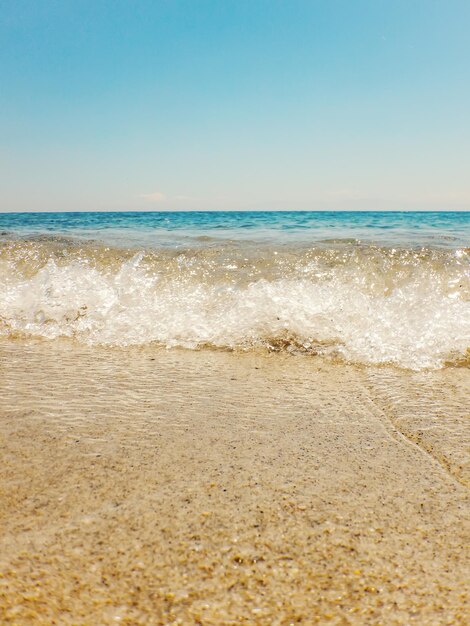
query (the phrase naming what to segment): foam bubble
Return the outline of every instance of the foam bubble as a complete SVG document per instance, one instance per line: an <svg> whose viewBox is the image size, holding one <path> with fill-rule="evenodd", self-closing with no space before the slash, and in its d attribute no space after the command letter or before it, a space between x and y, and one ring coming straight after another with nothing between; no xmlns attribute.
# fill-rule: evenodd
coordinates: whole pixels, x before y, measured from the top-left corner
<svg viewBox="0 0 470 626"><path fill-rule="evenodd" d="M468 257L467 251L441 252L345 248L316 250L266 250L256 252L244 250L210 250L162 255L142 252L134 254L106 249L98 252L82 248L65 254L39 244L29 244L0 255L0 305L1 333L8 335L24 335L47 338L72 337L88 343L123 346L155 342L167 347L245 349L260 348L332 355L354 362L373 364L391 363L413 369L441 366L450 359L462 359L470 345L470 311Z"/></svg>

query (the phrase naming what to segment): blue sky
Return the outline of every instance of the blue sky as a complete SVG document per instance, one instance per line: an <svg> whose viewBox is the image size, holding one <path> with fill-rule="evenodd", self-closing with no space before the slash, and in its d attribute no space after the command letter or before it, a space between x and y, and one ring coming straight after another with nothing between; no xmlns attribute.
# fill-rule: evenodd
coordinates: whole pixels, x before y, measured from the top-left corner
<svg viewBox="0 0 470 626"><path fill-rule="evenodd" d="M336 209L470 209L470 2L466 0L242 0L194 1L0 0L0 210Z"/></svg>

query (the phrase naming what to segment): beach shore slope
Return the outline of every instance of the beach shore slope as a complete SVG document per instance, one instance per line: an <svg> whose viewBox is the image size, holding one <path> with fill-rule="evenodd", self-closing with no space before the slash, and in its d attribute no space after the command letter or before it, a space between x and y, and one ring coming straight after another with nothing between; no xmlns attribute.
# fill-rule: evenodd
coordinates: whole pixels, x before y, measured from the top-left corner
<svg viewBox="0 0 470 626"><path fill-rule="evenodd" d="M0 623L5 624L206 624L466 624L469 618L468 596L469 474L468 455L470 370L461 368L415 373L386 368L355 367L307 357L181 350L89 348L66 342L3 341L0 346L0 430L2 457L0 473Z"/></svg>

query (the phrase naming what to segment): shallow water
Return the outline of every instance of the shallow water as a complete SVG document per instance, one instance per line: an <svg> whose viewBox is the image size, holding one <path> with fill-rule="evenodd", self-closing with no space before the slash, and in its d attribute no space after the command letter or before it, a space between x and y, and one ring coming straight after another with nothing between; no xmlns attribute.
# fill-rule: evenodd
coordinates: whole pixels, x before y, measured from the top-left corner
<svg viewBox="0 0 470 626"><path fill-rule="evenodd" d="M0 439L3 445L0 478L0 623L32 625L121 624L148 626L152 624L255 624L261 626L296 624L386 624L390 626L468 623L468 488L470 476L468 414L469 370L449 368L428 372L332 364L320 357L298 358L283 354L175 350L147 347L119 349L84 345L72 341L0 340Z"/></svg>

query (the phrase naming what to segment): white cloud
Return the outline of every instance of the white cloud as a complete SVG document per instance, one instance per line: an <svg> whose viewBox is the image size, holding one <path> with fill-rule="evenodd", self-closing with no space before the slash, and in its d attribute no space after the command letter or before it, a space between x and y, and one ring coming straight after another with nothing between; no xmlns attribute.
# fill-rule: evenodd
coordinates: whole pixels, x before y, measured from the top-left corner
<svg viewBox="0 0 470 626"><path fill-rule="evenodd" d="M161 202L165 200L166 200L166 195L161 192L158 191L150 193L142 194L141 193L139 197L151 202Z"/></svg>
<svg viewBox="0 0 470 626"><path fill-rule="evenodd" d="M327 193L327 197L331 199L348 200L357 200L368 199L370 196L366 193L354 188L346 188L342 189L332 190Z"/></svg>

